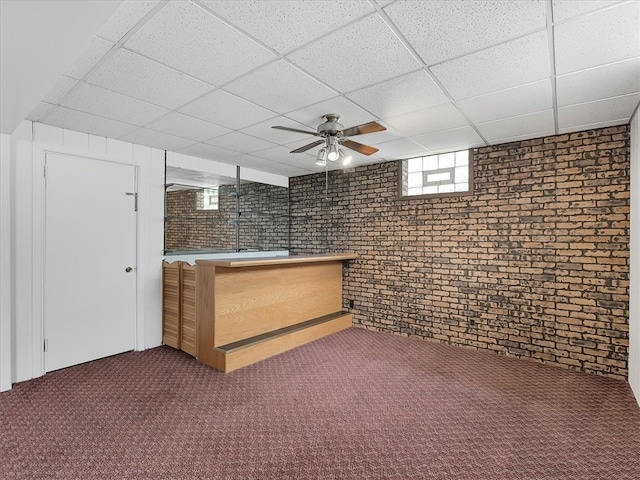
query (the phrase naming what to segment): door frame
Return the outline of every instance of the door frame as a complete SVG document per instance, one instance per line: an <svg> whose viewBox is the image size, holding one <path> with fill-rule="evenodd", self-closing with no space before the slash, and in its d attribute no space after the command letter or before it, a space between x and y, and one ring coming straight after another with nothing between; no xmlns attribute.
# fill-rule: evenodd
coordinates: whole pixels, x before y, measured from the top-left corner
<svg viewBox="0 0 640 480"><path fill-rule="evenodd" d="M13 355L11 326L13 309L12 260L11 256L12 228L11 222L12 214L12 202L13 188L11 180L11 139L9 135L0 134L0 263L2 267L0 271L0 392L12 389L12 366Z"/></svg>
<svg viewBox="0 0 640 480"><path fill-rule="evenodd" d="M38 147L34 145L33 158L32 239L32 348L32 379L45 374L44 345L44 290L46 226L46 208L45 204L46 194L45 190L46 186L44 174L46 154L70 156L133 166L136 171L135 184L137 193L140 189L140 166L137 162L127 161L118 161L103 155L98 155L94 153L66 151ZM147 265L142 261L144 257L140 251L141 243L141 217L140 210L136 216L136 263L137 267L136 284L135 341L135 350L145 350L144 282L147 274Z"/></svg>

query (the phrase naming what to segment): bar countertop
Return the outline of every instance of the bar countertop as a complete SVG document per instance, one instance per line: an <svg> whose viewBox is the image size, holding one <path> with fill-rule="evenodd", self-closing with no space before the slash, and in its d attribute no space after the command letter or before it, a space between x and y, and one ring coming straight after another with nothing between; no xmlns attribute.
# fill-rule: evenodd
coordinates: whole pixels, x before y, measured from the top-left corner
<svg viewBox="0 0 640 480"><path fill-rule="evenodd" d="M359 256L355 253L329 253L331 254L313 255L299 255L264 258L244 258L228 259L196 260L196 264L210 266L214 266L232 268L249 267L279 265L339 261L357 259Z"/></svg>

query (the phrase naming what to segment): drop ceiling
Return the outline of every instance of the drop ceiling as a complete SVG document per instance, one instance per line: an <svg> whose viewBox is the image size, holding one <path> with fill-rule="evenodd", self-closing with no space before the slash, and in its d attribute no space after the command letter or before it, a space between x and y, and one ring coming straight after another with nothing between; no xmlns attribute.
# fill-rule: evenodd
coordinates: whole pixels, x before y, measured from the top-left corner
<svg viewBox="0 0 640 480"><path fill-rule="evenodd" d="M354 166L629 122L640 101L640 1L572 1L566 0L458 1L229 1L126 1L97 33L85 51L27 116L29 120L286 176L302 175L322 170L314 164L315 149L297 155L288 152L313 141L314 137L270 128L276 125L314 131L325 113L338 113L345 128L375 120L387 127L386 131L352 138L380 149L370 157L354 153Z"/></svg>

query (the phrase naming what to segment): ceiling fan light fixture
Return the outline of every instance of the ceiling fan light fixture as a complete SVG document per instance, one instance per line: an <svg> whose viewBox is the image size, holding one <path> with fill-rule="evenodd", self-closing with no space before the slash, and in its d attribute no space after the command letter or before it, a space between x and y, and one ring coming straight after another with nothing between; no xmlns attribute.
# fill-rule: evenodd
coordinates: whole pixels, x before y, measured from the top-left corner
<svg viewBox="0 0 640 480"><path fill-rule="evenodd" d="M339 149L339 158L343 166L344 165L348 165L350 164L353 157L349 154L345 154L345 152L341 149Z"/></svg>
<svg viewBox="0 0 640 480"><path fill-rule="evenodd" d="M325 158L326 148L323 148L319 150L315 163L315 164L322 167L326 166L326 160Z"/></svg>
<svg viewBox="0 0 640 480"><path fill-rule="evenodd" d="M326 165L327 160L334 162L340 160L344 166L349 163L351 158L342 151L342 147L355 151L363 155L368 156L378 152L378 148L352 141L347 137L366 134L387 130L384 126L375 121L351 127L345 129L339 122L340 117L336 114L327 114L323 116L324 122L317 127L317 132L308 131L284 126L272 126L272 128L282 130L316 136L321 138L303 146L293 150L289 153L302 153L320 145L324 145L316 160L317 165Z"/></svg>
<svg viewBox="0 0 640 480"><path fill-rule="evenodd" d="M337 161L339 157L338 149L337 144L335 137L329 137L327 141L328 145L328 149L327 158L330 161Z"/></svg>

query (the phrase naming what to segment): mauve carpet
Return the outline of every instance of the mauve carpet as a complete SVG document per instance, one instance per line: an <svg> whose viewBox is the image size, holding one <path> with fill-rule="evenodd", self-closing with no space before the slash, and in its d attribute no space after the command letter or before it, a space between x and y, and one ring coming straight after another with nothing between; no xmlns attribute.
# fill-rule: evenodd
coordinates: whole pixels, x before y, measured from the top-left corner
<svg viewBox="0 0 640 480"><path fill-rule="evenodd" d="M381 333L352 328L226 375L202 365L184 353L165 347L124 354L55 372L15 386L13 390L0 394L0 478L10 479L342 479L640 479L640 411L626 382L505 357Z"/></svg>

